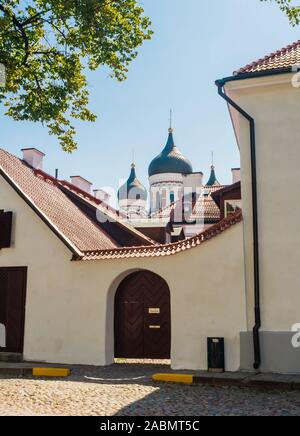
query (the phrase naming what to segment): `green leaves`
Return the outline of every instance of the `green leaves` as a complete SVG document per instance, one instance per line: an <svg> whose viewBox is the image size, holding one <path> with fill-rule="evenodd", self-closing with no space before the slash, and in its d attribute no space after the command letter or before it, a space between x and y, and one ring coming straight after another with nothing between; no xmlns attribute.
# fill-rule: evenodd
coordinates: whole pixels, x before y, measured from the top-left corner
<svg viewBox="0 0 300 436"><path fill-rule="evenodd" d="M294 1L295 0L260 0L263 1L274 1L278 4L280 8L287 16L290 22L293 26L299 25L300 21L300 5L296 5Z"/></svg>
<svg viewBox="0 0 300 436"><path fill-rule="evenodd" d="M150 20L144 16L144 11L135 0L26 0L0 0L0 62L6 66L6 87L0 90L0 100L7 108L6 114L16 120L40 122L47 126L50 133L57 136L63 149L71 153L77 146L75 139L75 130L71 123L72 118L84 121L95 121L96 117L88 108L89 96L85 74L85 67L95 71L103 64L111 69L111 75L121 81L126 79L129 64L137 55L137 50L145 40L151 39Z"/></svg>

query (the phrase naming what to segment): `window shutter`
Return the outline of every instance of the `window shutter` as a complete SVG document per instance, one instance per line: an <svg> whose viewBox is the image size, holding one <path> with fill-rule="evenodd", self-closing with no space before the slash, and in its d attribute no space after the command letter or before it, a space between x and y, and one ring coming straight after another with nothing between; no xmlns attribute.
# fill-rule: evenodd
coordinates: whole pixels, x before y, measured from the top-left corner
<svg viewBox="0 0 300 436"><path fill-rule="evenodd" d="M0 249L3 248L9 248L11 245L12 222L13 213L12 212L8 212L0 211Z"/></svg>

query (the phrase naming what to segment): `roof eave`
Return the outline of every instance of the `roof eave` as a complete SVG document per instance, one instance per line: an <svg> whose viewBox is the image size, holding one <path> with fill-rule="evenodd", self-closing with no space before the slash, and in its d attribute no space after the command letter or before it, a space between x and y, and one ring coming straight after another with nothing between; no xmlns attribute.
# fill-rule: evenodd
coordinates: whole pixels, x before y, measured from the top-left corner
<svg viewBox="0 0 300 436"><path fill-rule="evenodd" d="M275 75L283 74L287 74L293 72L293 67L291 66L292 67L287 67L283 68L268 70L252 72L248 72L236 74L231 76L216 80L215 83L218 86L224 86L226 83L234 81L244 80L254 78L265 77Z"/></svg>

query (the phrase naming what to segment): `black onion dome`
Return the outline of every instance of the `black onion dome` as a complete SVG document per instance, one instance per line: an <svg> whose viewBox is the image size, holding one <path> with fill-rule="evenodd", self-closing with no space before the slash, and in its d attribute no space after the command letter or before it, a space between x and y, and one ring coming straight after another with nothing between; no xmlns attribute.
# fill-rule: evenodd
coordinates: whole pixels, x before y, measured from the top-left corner
<svg viewBox="0 0 300 436"><path fill-rule="evenodd" d="M147 200L147 191L146 189L140 182L137 178L134 164L132 164L131 171L130 175L126 183L119 189L118 194L118 199L121 200L131 199L132 200Z"/></svg>
<svg viewBox="0 0 300 436"><path fill-rule="evenodd" d="M165 147L161 153L155 158L154 158L149 167L149 176L151 176L159 174L170 173L189 174L193 172L192 164L180 151L176 146L174 142L173 134L173 130L169 128L169 134L167 143Z"/></svg>

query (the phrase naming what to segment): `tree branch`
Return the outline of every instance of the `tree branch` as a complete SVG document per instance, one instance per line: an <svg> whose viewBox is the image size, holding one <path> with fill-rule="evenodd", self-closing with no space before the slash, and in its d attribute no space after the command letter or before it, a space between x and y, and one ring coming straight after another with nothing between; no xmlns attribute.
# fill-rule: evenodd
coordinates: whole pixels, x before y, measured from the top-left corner
<svg viewBox="0 0 300 436"><path fill-rule="evenodd" d="M52 10L54 8L51 8L41 11L33 16L29 18L21 23L23 27L28 26L26 25L32 24L38 20L41 16L46 14ZM43 19L42 21L44 21Z"/></svg>
<svg viewBox="0 0 300 436"><path fill-rule="evenodd" d="M26 65L29 55L29 40L26 32L24 29L22 24L12 12L1 4L0 5L0 11L1 11L7 16L12 19L12 21L16 29L18 29L22 37L24 42L24 46L25 54L23 61L23 65Z"/></svg>

